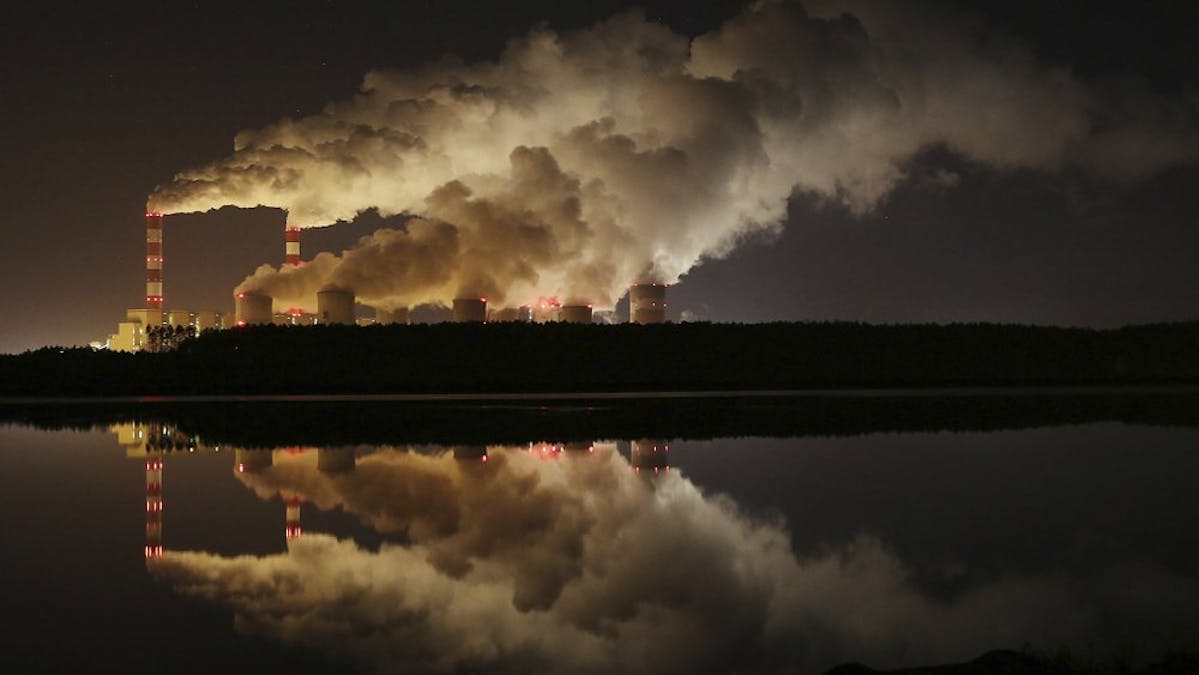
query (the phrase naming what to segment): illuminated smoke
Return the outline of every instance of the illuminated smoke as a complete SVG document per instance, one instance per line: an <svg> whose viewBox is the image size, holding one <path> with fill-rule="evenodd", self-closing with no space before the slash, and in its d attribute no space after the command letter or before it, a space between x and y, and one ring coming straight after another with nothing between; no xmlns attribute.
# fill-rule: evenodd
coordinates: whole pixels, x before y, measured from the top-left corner
<svg viewBox="0 0 1199 675"><path fill-rule="evenodd" d="M672 282L704 258L722 257L749 233L777 230L793 192L814 194L858 212L870 211L907 177L911 158L930 147L943 147L966 159L1001 169L1078 170L1111 179L1134 179L1199 156L1193 109L1138 90L1095 89L1065 70L1039 65L1024 45L992 33L972 18L922 11L911 4L813 0L811 14L795 2L761 1L713 32L690 40L631 12L578 32L560 33L542 27L511 43L496 61L471 64L446 59L412 70L371 72L355 98L329 104L320 114L238 134L231 157L181 174L151 195L150 208L167 212L204 211L225 205L281 207L297 227L325 226L367 210L415 216L406 230L378 232L344 254L320 256L303 270L258 269L238 290L262 290L302 302L327 283L351 286L368 305L399 306L484 294L496 304L516 304L538 296L585 299L607 307L638 279Z"/></svg>
<svg viewBox="0 0 1199 675"><path fill-rule="evenodd" d="M676 471L645 481L614 451L544 461L518 451L491 452L488 463L386 450L360 459L356 471L322 475L311 462L282 460L260 473L236 474L264 500L297 493L319 509L343 508L383 532L405 532L409 543L369 550L349 541L312 533L290 541L287 554L227 558L202 552L170 551L150 565L151 572L180 592L231 606L239 630L289 642L319 646L377 672L820 672L852 658L881 668L969 658L998 647L1085 645L1112 616L1138 615L1136 644L1159 640L1194 643L1193 609L1199 587L1165 571L1139 570L1136 577L1151 580L1134 588L1110 582L1122 572L1107 569L1091 580L1049 575L998 579L941 599L923 594L902 562L877 539L862 535L835 549L799 557L793 552L785 524L747 519L727 497L705 495Z"/></svg>

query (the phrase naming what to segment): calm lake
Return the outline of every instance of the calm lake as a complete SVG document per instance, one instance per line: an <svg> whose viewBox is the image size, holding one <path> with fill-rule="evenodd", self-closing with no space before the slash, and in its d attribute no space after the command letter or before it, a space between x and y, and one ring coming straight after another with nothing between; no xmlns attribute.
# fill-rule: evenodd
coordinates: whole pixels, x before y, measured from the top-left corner
<svg viewBox="0 0 1199 675"><path fill-rule="evenodd" d="M0 466L3 604L10 618L0 656L5 672L435 672L820 673L848 661L883 669L966 661L998 648L1051 656L1066 650L1079 662L1144 664L1199 646L1199 423L1196 393L1081 400L1078 396L859 397L852 401L794 398L737 403L723 400L427 402L420 407L397 401L224 401L9 407L0 420Z"/></svg>

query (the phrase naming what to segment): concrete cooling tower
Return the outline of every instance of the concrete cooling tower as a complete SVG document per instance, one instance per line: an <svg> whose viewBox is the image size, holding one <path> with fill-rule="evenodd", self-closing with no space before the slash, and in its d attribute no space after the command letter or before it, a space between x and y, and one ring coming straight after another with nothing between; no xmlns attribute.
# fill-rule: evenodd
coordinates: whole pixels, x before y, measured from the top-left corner
<svg viewBox="0 0 1199 675"><path fill-rule="evenodd" d="M632 286L630 290L630 322L640 324L653 324L665 322L666 295L667 285L655 283L644 283Z"/></svg>
<svg viewBox="0 0 1199 675"><path fill-rule="evenodd" d="M246 292L237 294L235 300L235 325L242 326L272 323L273 318L272 311L272 297L263 294Z"/></svg>
<svg viewBox="0 0 1199 675"><path fill-rule="evenodd" d="M354 295L351 291L335 288L326 288L317 292L317 315L319 324L333 324L354 325Z"/></svg>

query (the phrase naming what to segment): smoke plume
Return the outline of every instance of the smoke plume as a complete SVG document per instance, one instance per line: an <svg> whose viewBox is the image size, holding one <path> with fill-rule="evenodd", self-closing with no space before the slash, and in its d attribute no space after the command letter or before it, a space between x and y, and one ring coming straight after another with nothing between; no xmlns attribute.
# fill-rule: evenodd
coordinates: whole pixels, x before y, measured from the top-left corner
<svg viewBox="0 0 1199 675"><path fill-rule="evenodd" d="M150 571L180 592L231 606L241 631L324 648L375 672L820 672L850 659L885 667L965 660L997 647L1074 645L1105 636L1103 623L1119 617L1120 637L1152 650L1193 643L1199 586L1160 570L1104 570L1095 578L1046 576L998 579L941 599L927 596L914 584L906 567L879 540L863 535L832 549L797 557L783 523L750 520L726 497L705 495L676 471L645 480L615 451L543 460L519 451L491 452L488 463L386 450L360 459L354 472L322 475L311 462L283 460L259 473L237 475L263 499L298 493L318 509L344 508L382 531L407 533L408 543L371 550L318 533L291 540L286 554L227 558L202 552L169 551Z"/></svg>
<svg viewBox="0 0 1199 675"><path fill-rule="evenodd" d="M807 3L763 0L712 32L689 40L633 11L573 33L540 28L511 43L497 60L467 65L450 58L410 70L369 72L357 97L329 104L320 114L238 134L233 155L207 166L183 172L151 195L150 208L166 212L204 211L226 205L280 207L296 227L321 227L374 208L383 216L409 214L407 227L380 231L339 255L321 255L300 270L258 269L238 290L265 291L286 303L308 301L321 285L348 285L364 302L386 308L483 294L502 306L549 295L611 305L634 280L673 281L700 261L725 255L748 233L776 231L793 192L814 194L859 213L871 210L906 178L912 157L934 146L995 169L1076 170L1107 179L1132 180L1199 156L1194 108L1136 89L1088 86L1063 68L1041 65L1025 45L985 29L976 19L895 3L817 0Z"/></svg>

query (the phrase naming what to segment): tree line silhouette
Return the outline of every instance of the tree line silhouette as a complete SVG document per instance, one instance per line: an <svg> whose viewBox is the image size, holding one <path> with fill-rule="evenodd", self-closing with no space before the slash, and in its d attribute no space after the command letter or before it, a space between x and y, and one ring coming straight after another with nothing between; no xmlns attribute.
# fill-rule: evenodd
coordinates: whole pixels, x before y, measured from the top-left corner
<svg viewBox="0 0 1199 675"><path fill-rule="evenodd" d="M0 394L70 396L240 394L431 393L771 390L837 387L1010 386L1199 383L1199 322L1142 325L1106 330L998 324L894 325L831 322L822 323L603 325L497 323L388 326L261 326L214 332L178 341L171 350L130 354L78 348L51 347L0 357Z"/></svg>

